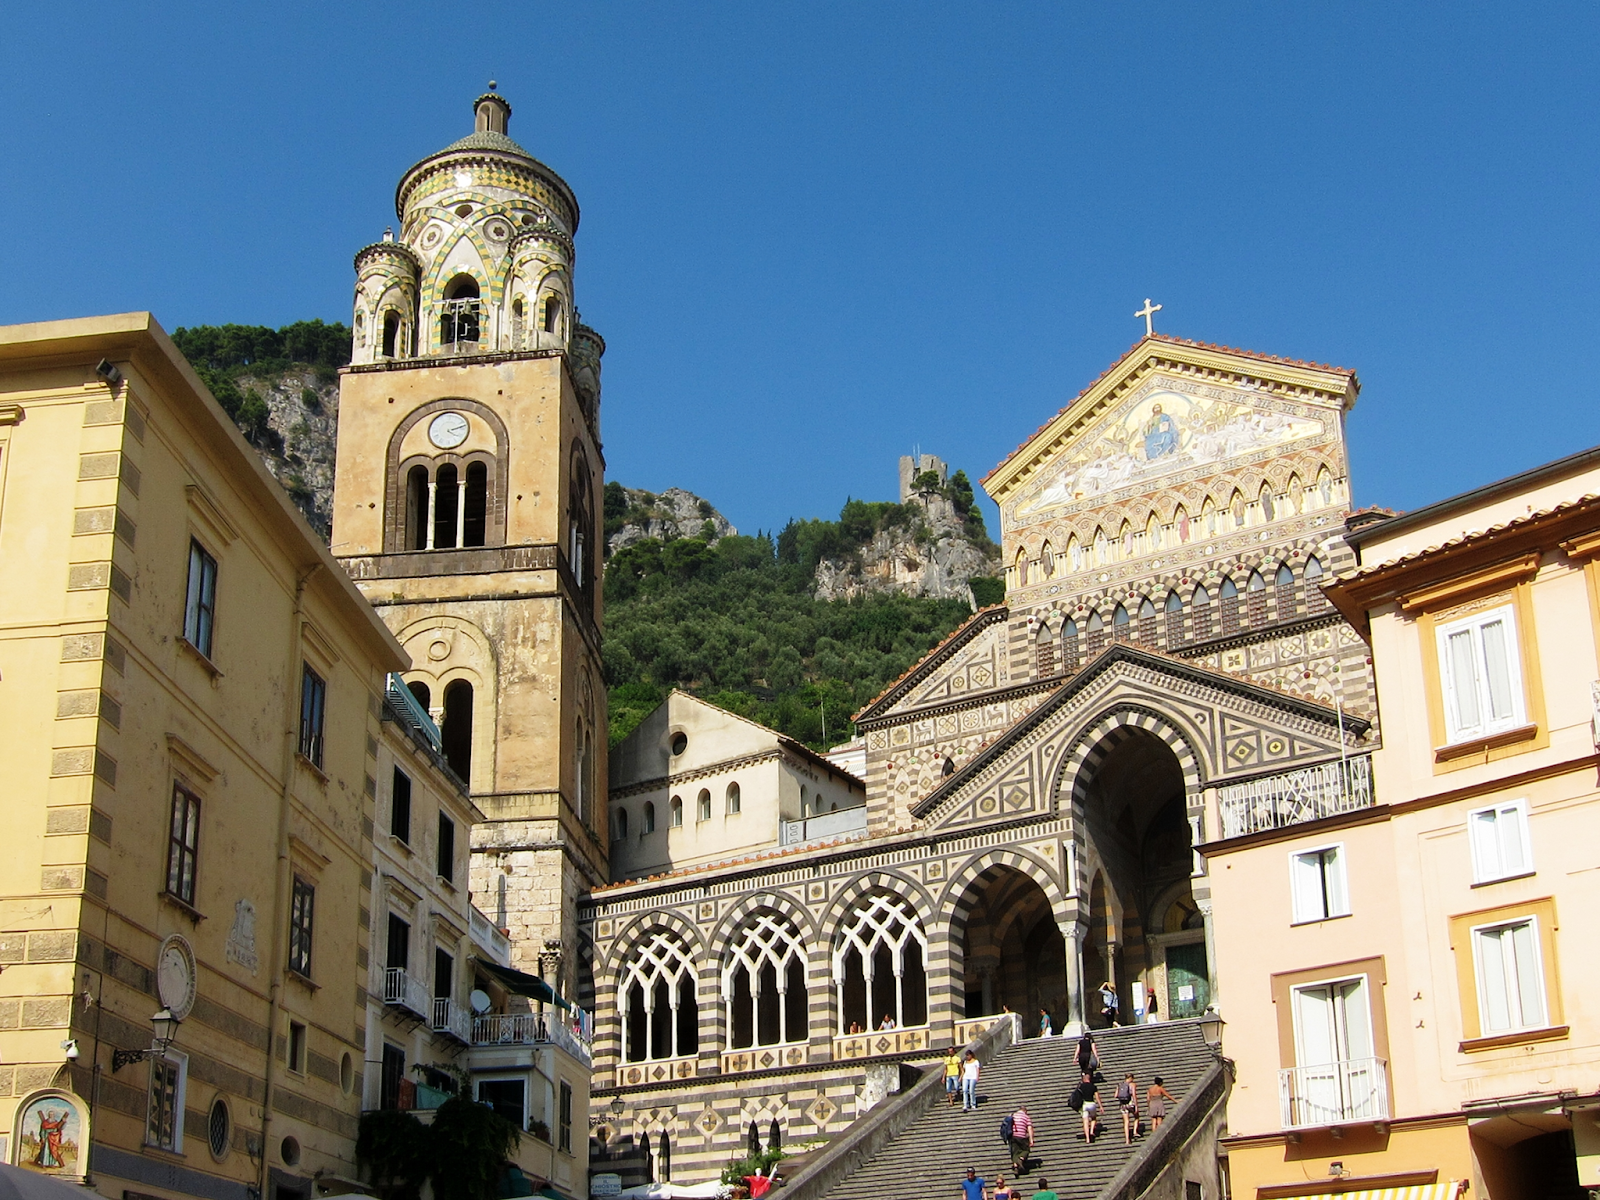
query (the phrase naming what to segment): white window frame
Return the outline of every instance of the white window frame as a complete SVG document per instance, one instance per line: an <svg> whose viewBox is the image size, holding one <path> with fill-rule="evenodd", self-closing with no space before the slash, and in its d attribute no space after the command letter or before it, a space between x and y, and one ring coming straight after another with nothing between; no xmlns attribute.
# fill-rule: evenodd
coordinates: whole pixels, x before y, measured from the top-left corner
<svg viewBox="0 0 1600 1200"><path fill-rule="evenodd" d="M1470 811L1467 816L1468 836L1473 862L1474 882L1479 884L1522 877L1535 873L1531 842L1528 802L1525 798L1486 806ZM1521 858L1514 863L1507 864L1505 831L1508 824L1514 828L1520 841Z"/></svg>
<svg viewBox="0 0 1600 1200"><path fill-rule="evenodd" d="M1341 842L1289 852L1289 864L1292 925L1309 924L1351 915L1345 844ZM1330 873L1325 864L1319 870L1319 895L1320 911L1312 911L1303 903L1300 884L1301 860L1320 855L1326 865L1326 856L1332 852L1335 871ZM1334 873L1337 877L1338 894L1334 895L1328 883Z"/></svg>
<svg viewBox="0 0 1600 1200"><path fill-rule="evenodd" d="M177 1083L174 1091L173 1136L170 1146L161 1142L156 1137L155 1083L157 1073L153 1068L149 1073L145 1138L146 1145L180 1154L183 1150L187 1076L189 1058L186 1053L170 1049L159 1055L151 1054L150 1059L152 1066L160 1060L177 1067Z"/></svg>
<svg viewBox="0 0 1600 1200"><path fill-rule="evenodd" d="M1516 605L1509 601L1493 608L1436 625L1435 642L1444 711L1446 744L1453 745L1517 728L1528 723L1524 680L1521 661ZM1504 621L1507 681L1510 688L1508 712L1502 716L1494 715L1491 688L1483 676L1484 669L1482 629L1498 620ZM1457 679L1449 647L1450 638L1463 633L1470 633L1475 674L1470 682ZM1459 703L1464 687L1470 687L1479 715L1475 723L1460 721Z"/></svg>
<svg viewBox="0 0 1600 1200"><path fill-rule="evenodd" d="M1471 927L1472 951L1475 987L1479 1008L1479 1036L1491 1037L1547 1028L1549 1024L1550 999L1547 993L1539 919L1535 913ZM1541 1007L1536 1020L1499 1028L1491 1027L1489 1020L1483 953L1485 935L1526 925L1530 929L1533 960L1531 965ZM1523 964L1517 963L1517 977L1520 981Z"/></svg>
<svg viewBox="0 0 1600 1200"><path fill-rule="evenodd" d="M527 1133L532 1123L531 1107L532 1091L527 1073L491 1073L472 1077L472 1098L475 1102L485 1103L478 1098L478 1086L484 1083L497 1083L514 1082L522 1085L523 1095L523 1119L521 1130Z"/></svg>

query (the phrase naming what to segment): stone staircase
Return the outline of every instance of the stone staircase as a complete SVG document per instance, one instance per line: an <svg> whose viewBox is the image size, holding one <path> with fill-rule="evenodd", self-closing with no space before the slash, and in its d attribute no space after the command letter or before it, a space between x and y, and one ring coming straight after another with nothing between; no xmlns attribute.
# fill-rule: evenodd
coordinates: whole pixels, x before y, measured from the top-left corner
<svg viewBox="0 0 1600 1200"><path fill-rule="evenodd" d="M1081 1116L1066 1103L1078 1078L1073 1058L1078 1040L1067 1037L1026 1040L999 1051L982 1072L976 1113L950 1107L941 1099L850 1174L822 1194L842 1200L924 1200L928 1197L957 1197L966 1166L973 1166L992 1184L1001 1172L1012 1180L1008 1148L999 1135L1001 1119L1025 1103L1035 1124L1035 1146L1021 1179L1024 1196L1035 1190L1039 1176L1048 1176L1052 1190L1076 1200L1099 1196L1149 1141L1148 1131L1130 1147L1122 1143L1121 1118L1114 1104L1116 1085L1132 1070L1142 1096L1157 1073L1179 1104L1219 1061L1216 1052L1205 1041L1198 1021L1178 1021L1164 1024L1095 1031L1101 1065L1099 1091L1105 1110L1101 1133L1092 1145L1083 1144ZM1168 1105L1169 1120L1177 1106Z"/></svg>

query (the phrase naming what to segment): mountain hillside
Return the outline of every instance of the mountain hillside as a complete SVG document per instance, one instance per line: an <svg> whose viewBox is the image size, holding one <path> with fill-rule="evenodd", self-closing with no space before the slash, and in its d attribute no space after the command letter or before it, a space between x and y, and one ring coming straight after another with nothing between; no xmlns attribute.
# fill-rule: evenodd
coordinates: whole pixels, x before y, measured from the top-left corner
<svg viewBox="0 0 1600 1200"><path fill-rule="evenodd" d="M676 538L701 537L710 540L736 534L738 530L706 500L680 488L673 487L658 495L641 489L630 489L614 481L606 485L604 493L604 536L607 555L647 539L665 542Z"/></svg>
<svg viewBox="0 0 1600 1200"><path fill-rule="evenodd" d="M330 536L338 405L337 368L350 360L350 332L347 326L314 320L276 328L232 325L177 328L172 338L313 527L325 540Z"/></svg>

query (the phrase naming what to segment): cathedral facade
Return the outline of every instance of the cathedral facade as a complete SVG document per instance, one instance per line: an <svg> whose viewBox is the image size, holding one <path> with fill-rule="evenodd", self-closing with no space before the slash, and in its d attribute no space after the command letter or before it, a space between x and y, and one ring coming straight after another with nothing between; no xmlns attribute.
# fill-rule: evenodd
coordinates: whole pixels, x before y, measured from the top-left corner
<svg viewBox="0 0 1600 1200"><path fill-rule="evenodd" d="M1343 422L1359 391L1353 372L1149 335L1021 446L984 481L1001 510L1006 603L980 611L855 718L866 747L866 818L861 832L785 851L781 840L758 852L595 888L579 902L581 982L595 1005L596 1146L632 1144L671 1156L678 1181L711 1176L757 1132L793 1143L834 1135L897 1086L899 1064L969 1040L1006 1011L1023 1014L1028 1033L1045 1013L1058 1031L1100 1024L1102 984L1117 996L1123 1021L1153 1004L1165 1019L1222 1011L1227 982L1216 974L1209 887L1199 846L1231 835L1252 801L1292 774L1339 795L1359 788L1376 729L1367 646L1323 597L1319 582L1344 566L1348 484Z"/></svg>

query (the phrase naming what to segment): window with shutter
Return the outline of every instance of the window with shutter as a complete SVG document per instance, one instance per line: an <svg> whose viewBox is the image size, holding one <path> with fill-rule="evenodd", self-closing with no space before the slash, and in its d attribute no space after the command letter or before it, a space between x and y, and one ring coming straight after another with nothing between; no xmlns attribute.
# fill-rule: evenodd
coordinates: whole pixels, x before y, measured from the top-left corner
<svg viewBox="0 0 1600 1200"><path fill-rule="evenodd" d="M1468 820L1474 867L1474 880L1480 883L1528 874L1533 871L1526 800L1516 800L1485 807L1469 813Z"/></svg>
<svg viewBox="0 0 1600 1200"><path fill-rule="evenodd" d="M1515 618L1510 604L1437 626L1436 631L1440 676L1444 702L1447 743L1452 744L1490 735L1526 724L1520 657L1518 653Z"/></svg>
<svg viewBox="0 0 1600 1200"><path fill-rule="evenodd" d="M1547 1022L1537 917L1519 921L1474 929L1473 937L1482 1033L1488 1035L1541 1027Z"/></svg>
<svg viewBox="0 0 1600 1200"><path fill-rule="evenodd" d="M1317 921L1350 914L1342 846L1333 846L1292 854L1290 861L1293 921L1299 923Z"/></svg>

